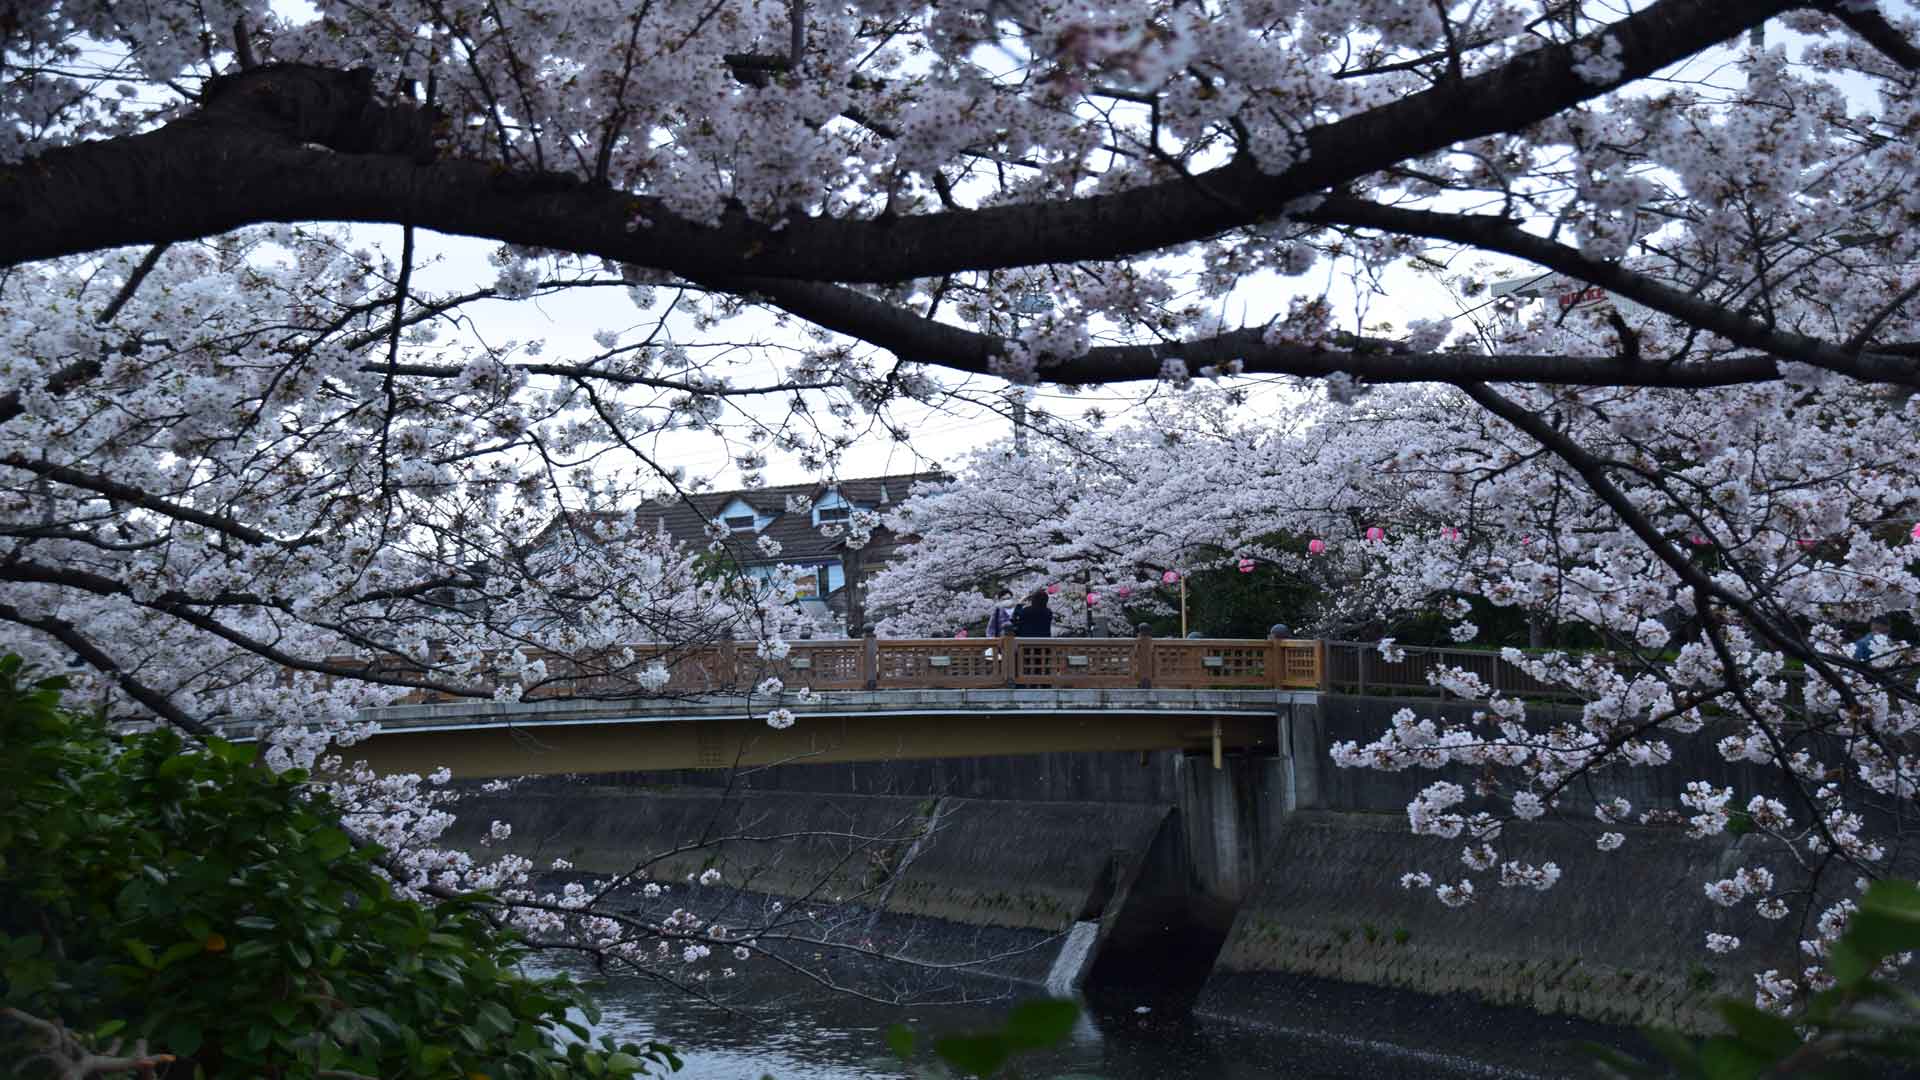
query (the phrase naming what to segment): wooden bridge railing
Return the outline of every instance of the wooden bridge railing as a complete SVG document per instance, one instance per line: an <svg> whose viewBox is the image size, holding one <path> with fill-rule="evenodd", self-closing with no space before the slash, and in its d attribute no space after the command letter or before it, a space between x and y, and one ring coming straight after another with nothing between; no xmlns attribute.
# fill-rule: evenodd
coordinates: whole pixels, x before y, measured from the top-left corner
<svg viewBox="0 0 1920 1080"><path fill-rule="evenodd" d="M635 662L616 661L606 653L578 659L556 654L532 656L546 664L546 682L527 691L525 698L640 696L637 676L656 659L671 672L663 693L739 692L775 675L791 690L804 686L818 691L1001 688L1046 688L1321 689L1326 668L1324 643L1314 640L1228 639L1155 639L1144 635L1134 638L827 639L791 642L789 655L778 661L758 657L755 644L728 642L698 647L633 646ZM403 700L419 703L453 699L424 691Z"/></svg>

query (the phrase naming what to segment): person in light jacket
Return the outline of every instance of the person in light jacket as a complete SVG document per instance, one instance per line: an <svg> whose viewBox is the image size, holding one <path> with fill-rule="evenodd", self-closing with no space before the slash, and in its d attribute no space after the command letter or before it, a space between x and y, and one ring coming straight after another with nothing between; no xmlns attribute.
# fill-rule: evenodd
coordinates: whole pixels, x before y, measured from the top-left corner
<svg viewBox="0 0 1920 1080"><path fill-rule="evenodd" d="M1012 593L1009 589L1001 588L997 594L993 610L987 623L986 636L990 638L1000 637L1009 631L1014 608Z"/></svg>

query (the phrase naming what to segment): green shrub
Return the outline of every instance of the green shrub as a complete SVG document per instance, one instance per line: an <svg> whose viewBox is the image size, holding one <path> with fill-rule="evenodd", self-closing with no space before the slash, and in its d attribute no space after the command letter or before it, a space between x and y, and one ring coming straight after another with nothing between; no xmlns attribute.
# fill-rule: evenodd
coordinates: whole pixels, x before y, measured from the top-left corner
<svg viewBox="0 0 1920 1080"><path fill-rule="evenodd" d="M377 862L385 853L353 842L300 771L277 774L255 764L255 748L219 741L192 748L170 731L115 737L100 720L60 709L61 680L26 683L18 657L0 659L0 943L0 1007L59 1022L90 1046L144 1040L152 1052L175 1054L194 1076L281 1077L331 1073L386 1077L511 1078L654 1075L679 1068L669 1048L586 1042L595 1013L578 986L563 978L530 978L517 970L528 945L495 923L496 909L484 895L429 906L395 896ZM44 1034L0 1013L0 1051L10 1063L27 1059Z"/></svg>

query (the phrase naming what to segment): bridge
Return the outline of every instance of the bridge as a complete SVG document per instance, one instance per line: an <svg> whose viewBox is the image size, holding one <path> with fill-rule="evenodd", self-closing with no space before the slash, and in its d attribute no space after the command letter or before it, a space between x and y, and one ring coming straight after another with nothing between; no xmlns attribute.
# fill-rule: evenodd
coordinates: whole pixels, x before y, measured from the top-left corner
<svg viewBox="0 0 1920 1080"><path fill-rule="evenodd" d="M365 714L383 729L354 750L381 772L425 772L445 765L462 778L1105 751L1179 750L1209 754L1217 768L1225 752L1281 753L1294 707L1314 705L1323 691L1430 692L1425 673L1438 663L1469 667L1502 689L1550 696L1547 688L1489 652L1408 648L1404 659L1385 661L1371 644L1297 639L1156 639L1144 634L1136 638L852 639L796 641L783 659L761 658L752 644L726 642L695 648L636 647L619 658L543 656L548 676L515 703L420 694ZM656 692L641 692L633 677L655 662L669 668L670 680ZM778 698L745 692L770 676L780 678L786 691ZM790 710L796 722L783 730L767 725L766 715L776 707Z"/></svg>
<svg viewBox="0 0 1920 1080"><path fill-rule="evenodd" d="M425 772L444 765L463 778L1090 751L1190 750L1209 753L1217 764L1228 749L1275 752L1277 718L1297 702L1315 701L1325 667L1325 645L1313 640L1159 639L1138 638L850 639L799 641L779 660L759 657L751 644L725 642L701 648L635 650L612 672L606 658L545 657L548 679L516 703L415 695L405 703L366 711L382 730L353 750L381 772ZM670 669L670 680L657 693L642 694L633 676L656 661ZM772 676L786 689L779 699L746 691ZM793 726L776 730L765 721L776 706L792 711Z"/></svg>

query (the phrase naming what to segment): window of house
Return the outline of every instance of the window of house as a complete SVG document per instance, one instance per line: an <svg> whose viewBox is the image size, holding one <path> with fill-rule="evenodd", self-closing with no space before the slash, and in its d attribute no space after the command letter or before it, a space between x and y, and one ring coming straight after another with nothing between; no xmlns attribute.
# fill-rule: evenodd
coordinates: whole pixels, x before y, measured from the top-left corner
<svg viewBox="0 0 1920 1080"><path fill-rule="evenodd" d="M849 519L850 507L843 505L819 508L817 517L820 523L846 523Z"/></svg>
<svg viewBox="0 0 1920 1080"><path fill-rule="evenodd" d="M724 523L733 531L754 531L756 524L756 518L750 514L728 516L723 519Z"/></svg>

